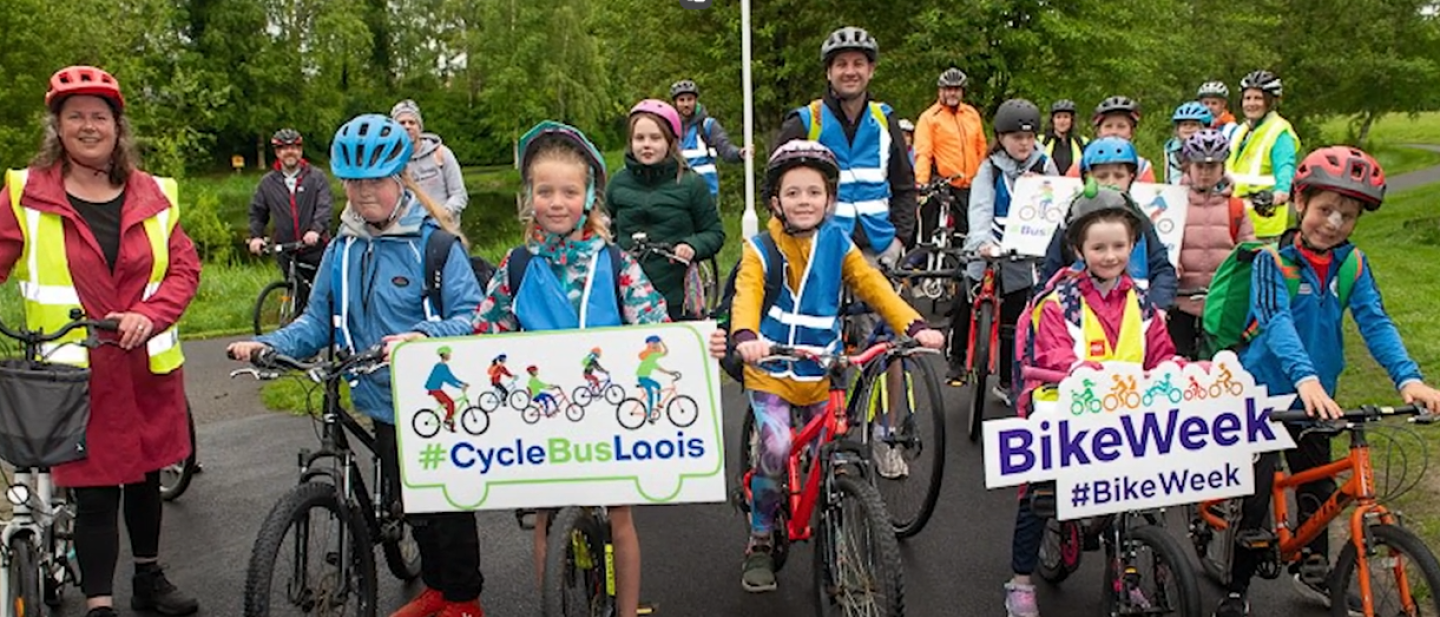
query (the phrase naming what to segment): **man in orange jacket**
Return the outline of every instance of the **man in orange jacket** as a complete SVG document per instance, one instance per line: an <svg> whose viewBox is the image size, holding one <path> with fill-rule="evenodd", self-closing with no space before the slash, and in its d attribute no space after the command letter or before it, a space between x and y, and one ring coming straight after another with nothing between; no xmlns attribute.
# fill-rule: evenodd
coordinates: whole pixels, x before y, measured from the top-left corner
<svg viewBox="0 0 1440 617"><path fill-rule="evenodd" d="M957 232L966 233L968 225L967 216L971 181L987 154L987 144L981 116L975 108L961 101L968 77L957 68L951 67L942 73L937 80L938 101L920 116L915 133L915 176L918 185L926 185L935 177L955 177L948 187L954 199L952 213ZM937 199L930 199L921 205L919 231L921 239L928 241L937 226L943 222Z"/></svg>

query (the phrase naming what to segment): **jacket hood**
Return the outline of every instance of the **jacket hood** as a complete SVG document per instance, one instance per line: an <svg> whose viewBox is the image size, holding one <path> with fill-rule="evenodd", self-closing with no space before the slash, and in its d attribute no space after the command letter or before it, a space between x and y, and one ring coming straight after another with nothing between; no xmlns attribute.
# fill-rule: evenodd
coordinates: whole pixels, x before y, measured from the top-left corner
<svg viewBox="0 0 1440 617"><path fill-rule="evenodd" d="M311 165L307 159L302 158L297 167L303 172L307 171ZM283 167L280 160L277 157L272 164L272 171L283 172Z"/></svg>
<svg viewBox="0 0 1440 617"><path fill-rule="evenodd" d="M1044 154L1037 143L1036 149L1032 151L1027 159L1023 162L1017 161L1002 149L989 155L989 160L995 164L1008 178L1013 178L1019 175L1022 171L1032 168Z"/></svg>
<svg viewBox="0 0 1440 617"><path fill-rule="evenodd" d="M432 133L422 133L411 156L411 160L413 160L432 155L443 143L442 139L436 134Z"/></svg>
<svg viewBox="0 0 1440 617"><path fill-rule="evenodd" d="M702 122L708 117L708 113L703 104L697 102L694 113L688 118L684 119L683 126L687 128Z"/></svg>
<svg viewBox="0 0 1440 617"><path fill-rule="evenodd" d="M380 237L417 235L426 224L435 225L433 221L428 220L428 214L424 207L407 189L401 196L402 211L396 222L384 230L375 232L349 203L342 212L339 233L340 237L350 236L360 239L372 239Z"/></svg>

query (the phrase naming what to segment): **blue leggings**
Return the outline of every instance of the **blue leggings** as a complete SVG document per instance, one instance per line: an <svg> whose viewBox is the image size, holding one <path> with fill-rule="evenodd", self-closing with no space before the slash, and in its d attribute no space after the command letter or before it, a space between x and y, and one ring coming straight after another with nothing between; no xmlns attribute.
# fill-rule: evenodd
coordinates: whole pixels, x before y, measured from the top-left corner
<svg viewBox="0 0 1440 617"><path fill-rule="evenodd" d="M638 377L638 384L645 390L647 397L647 408L653 412L658 400L661 388L659 383L649 377Z"/></svg>
<svg viewBox="0 0 1440 617"><path fill-rule="evenodd" d="M751 480L750 487L752 495L751 514L752 536L758 538L767 538L775 530L777 515L785 497L781 490L787 471L787 464L792 445L791 408L796 408L800 413L801 421L807 422L825 409L826 402L805 406L793 406L779 395L751 390L749 396L751 408L755 416L758 438L757 466Z"/></svg>

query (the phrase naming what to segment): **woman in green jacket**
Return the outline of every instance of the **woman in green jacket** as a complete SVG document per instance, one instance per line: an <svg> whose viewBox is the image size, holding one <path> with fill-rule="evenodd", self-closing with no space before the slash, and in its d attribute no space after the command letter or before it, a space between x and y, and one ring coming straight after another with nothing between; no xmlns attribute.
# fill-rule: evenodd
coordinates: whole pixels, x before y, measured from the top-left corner
<svg viewBox="0 0 1440 617"><path fill-rule="evenodd" d="M681 125L679 114L670 104L649 98L631 109L629 120L629 141L625 167L608 183L605 202L611 213L616 242L639 260L646 275L664 296L672 320L685 319L685 282L688 264L657 255L633 253L634 234L645 233L647 243L671 244L675 256L692 264L713 257L724 244L725 234L714 199L705 180L685 165L677 140Z"/></svg>

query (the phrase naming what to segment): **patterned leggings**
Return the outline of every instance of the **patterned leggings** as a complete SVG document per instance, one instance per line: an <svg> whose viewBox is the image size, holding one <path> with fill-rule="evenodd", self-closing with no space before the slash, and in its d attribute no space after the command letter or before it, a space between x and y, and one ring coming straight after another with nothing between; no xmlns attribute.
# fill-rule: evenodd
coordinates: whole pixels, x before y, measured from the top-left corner
<svg viewBox="0 0 1440 617"><path fill-rule="evenodd" d="M793 406L779 395L751 390L749 394L751 408L755 416L757 430L759 437L756 452L758 456L757 467L752 477L750 486L752 495L751 514L752 538L768 540L771 532L775 530L777 516L785 496L781 490L787 471L787 463L792 444L791 407L799 411L800 421L807 422L825 409L825 402L804 406Z"/></svg>

